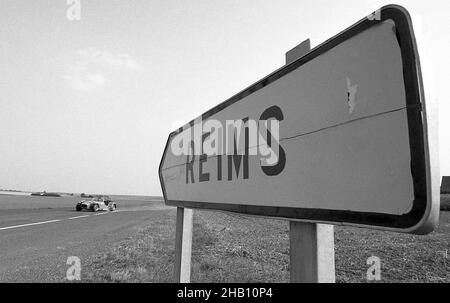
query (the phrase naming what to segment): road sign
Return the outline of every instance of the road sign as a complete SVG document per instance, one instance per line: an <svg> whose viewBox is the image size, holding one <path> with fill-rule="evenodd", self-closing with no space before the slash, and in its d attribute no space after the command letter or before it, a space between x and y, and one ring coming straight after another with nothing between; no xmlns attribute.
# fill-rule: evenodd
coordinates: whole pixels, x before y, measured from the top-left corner
<svg viewBox="0 0 450 303"><path fill-rule="evenodd" d="M208 111L198 118L170 134L160 165L159 175L166 204L179 207L212 209L322 223L345 224L405 232L422 233L430 232L436 224L439 211L434 169L438 160L430 156L429 141L430 136L426 112L418 53L411 20L407 11L400 6L386 6L377 12L377 18L367 17L314 49L299 59L281 68Z"/></svg>

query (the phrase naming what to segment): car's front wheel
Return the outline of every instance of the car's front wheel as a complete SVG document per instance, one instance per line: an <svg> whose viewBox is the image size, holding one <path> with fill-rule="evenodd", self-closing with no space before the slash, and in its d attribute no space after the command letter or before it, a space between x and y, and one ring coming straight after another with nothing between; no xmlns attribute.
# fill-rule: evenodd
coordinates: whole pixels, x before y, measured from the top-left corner
<svg viewBox="0 0 450 303"><path fill-rule="evenodd" d="M81 211L81 209L82 211L81 206L77 205L76 207L76 211Z"/></svg>
<svg viewBox="0 0 450 303"><path fill-rule="evenodd" d="M96 212L99 210L99 207L96 203L93 207L93 211Z"/></svg>

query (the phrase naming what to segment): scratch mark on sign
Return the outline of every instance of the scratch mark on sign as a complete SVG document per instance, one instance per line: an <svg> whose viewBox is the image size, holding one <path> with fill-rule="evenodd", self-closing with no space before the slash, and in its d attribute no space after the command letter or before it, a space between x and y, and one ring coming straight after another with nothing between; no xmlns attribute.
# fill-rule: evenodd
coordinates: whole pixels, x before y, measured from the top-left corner
<svg viewBox="0 0 450 303"><path fill-rule="evenodd" d="M352 114L358 101L356 99L356 94L358 85L354 84L355 85L351 85L351 81L347 76L347 99L349 110L349 114Z"/></svg>

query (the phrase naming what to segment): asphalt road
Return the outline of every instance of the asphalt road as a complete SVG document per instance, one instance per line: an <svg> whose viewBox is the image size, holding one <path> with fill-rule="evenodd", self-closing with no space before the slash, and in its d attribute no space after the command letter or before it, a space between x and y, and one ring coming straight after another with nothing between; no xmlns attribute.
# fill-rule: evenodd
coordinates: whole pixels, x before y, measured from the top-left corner
<svg viewBox="0 0 450 303"><path fill-rule="evenodd" d="M68 257L77 256L81 262L81 268L93 258L98 257L101 253L142 228L160 212L168 209L159 198L145 201L137 200L118 200L118 211L112 212L76 212L73 206L68 206L69 202L63 203L61 207L57 207L57 200L52 200L52 208L39 208L39 206L17 209L2 209L0 203L0 282L62 282L67 281L66 276L67 271L71 264L67 265Z"/></svg>

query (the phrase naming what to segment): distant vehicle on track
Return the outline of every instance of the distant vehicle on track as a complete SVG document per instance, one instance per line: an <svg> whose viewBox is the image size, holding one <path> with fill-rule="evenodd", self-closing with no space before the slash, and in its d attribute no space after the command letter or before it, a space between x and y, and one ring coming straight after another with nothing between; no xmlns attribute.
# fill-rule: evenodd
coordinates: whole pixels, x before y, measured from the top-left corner
<svg viewBox="0 0 450 303"><path fill-rule="evenodd" d="M116 202L112 201L110 197L106 196L100 196L102 197L98 197L88 200L82 200L76 204L76 210L78 211L87 210L96 212L99 211L112 211L116 210L117 204L116 206Z"/></svg>
<svg viewBox="0 0 450 303"><path fill-rule="evenodd" d="M55 193L43 191L44 192L35 192L31 193L31 196L35 196L48 197L60 197L62 196L58 193Z"/></svg>

